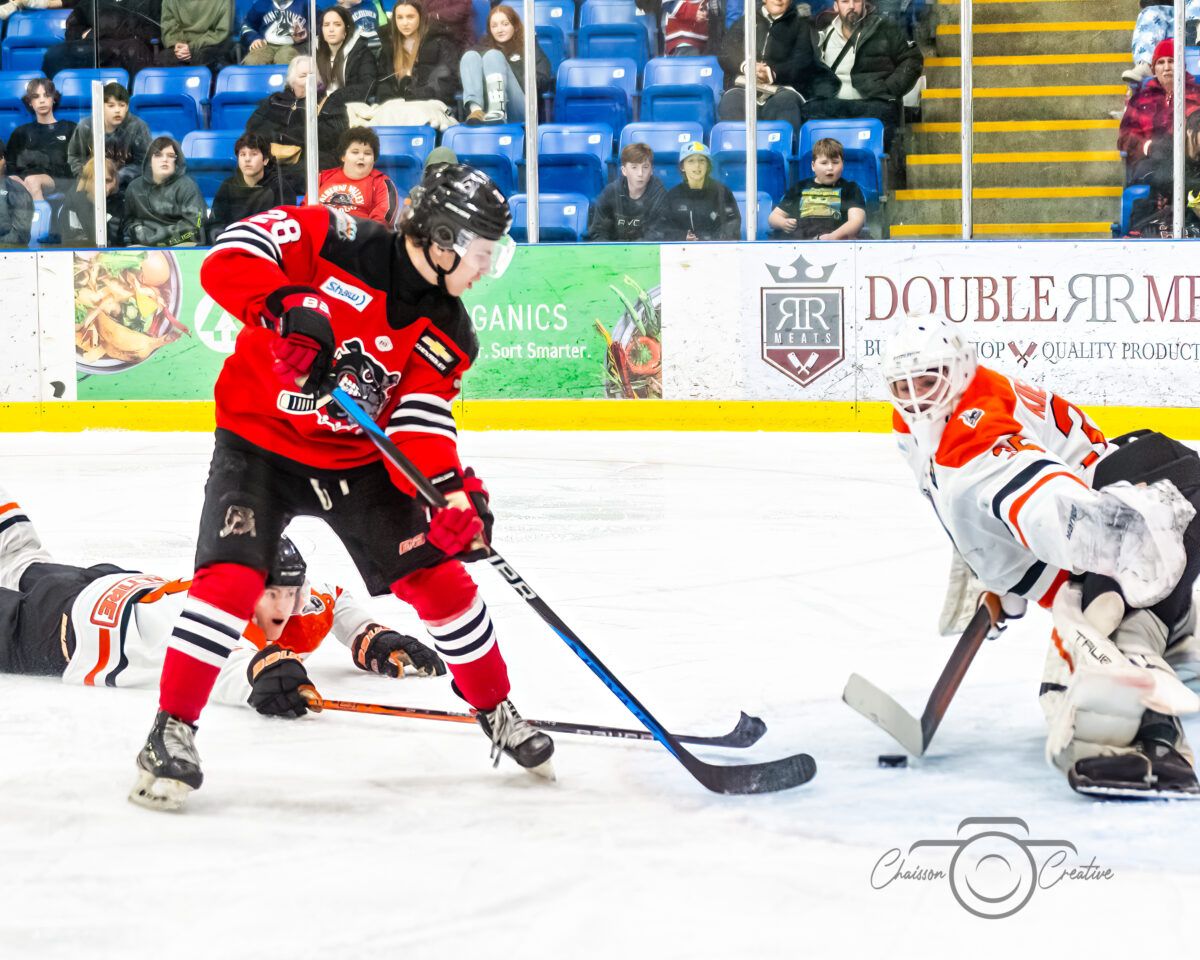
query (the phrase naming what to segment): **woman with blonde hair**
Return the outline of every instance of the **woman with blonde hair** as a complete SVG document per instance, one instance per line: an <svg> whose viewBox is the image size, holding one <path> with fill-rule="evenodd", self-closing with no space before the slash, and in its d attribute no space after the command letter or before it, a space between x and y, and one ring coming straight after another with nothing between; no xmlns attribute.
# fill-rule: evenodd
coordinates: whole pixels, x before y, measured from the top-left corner
<svg viewBox="0 0 1200 960"><path fill-rule="evenodd" d="M89 158L82 167L77 181L67 193L58 214L53 232L64 246L79 247L95 247L94 208L96 189L95 158ZM111 158L104 158L107 229L107 246L120 246L123 217L123 196L118 190L118 167Z"/></svg>
<svg viewBox="0 0 1200 960"><path fill-rule="evenodd" d="M466 123L523 122L525 118L524 74L523 53L524 49L523 28L519 15L511 6L501 4L494 7L489 14L487 32L477 48L463 54L460 65L464 107L468 112ZM539 94L549 90L552 80L550 62L540 47L536 47L536 87Z"/></svg>

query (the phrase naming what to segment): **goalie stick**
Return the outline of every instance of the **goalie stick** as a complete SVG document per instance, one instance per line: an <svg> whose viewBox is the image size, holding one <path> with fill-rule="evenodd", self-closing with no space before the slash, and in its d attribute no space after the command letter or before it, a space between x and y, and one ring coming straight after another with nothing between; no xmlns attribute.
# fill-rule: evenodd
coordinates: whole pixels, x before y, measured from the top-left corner
<svg viewBox="0 0 1200 960"><path fill-rule="evenodd" d="M981 604L957 643L930 696L920 720L912 716L893 698L860 675L852 673L843 691L843 701L894 738L911 755L919 757L926 751L969 667L987 634L992 622L992 615L986 604Z"/></svg>
<svg viewBox="0 0 1200 960"><path fill-rule="evenodd" d="M487 560L567 645L694 778L709 790L724 794L757 794L784 790L812 780L817 767L811 756L802 753L772 761L734 765L714 765L700 760L685 749L680 740L665 729L624 685L525 581L507 561L493 549ZM361 408L354 399L338 386L329 394L373 441L383 457L402 473L431 507L446 507L447 500L407 458L384 432Z"/></svg>
<svg viewBox="0 0 1200 960"><path fill-rule="evenodd" d="M475 710L460 712L329 699L320 697L314 691L312 695L305 693L310 709L315 711L328 710L385 715L403 718L431 720L476 725ZM711 737L676 735L680 742L713 747L746 748L759 741L766 731L766 725L761 719L742 712L736 725L728 734ZM616 727L563 721L527 719L529 725L552 732L615 739L653 741L655 736L647 731Z"/></svg>

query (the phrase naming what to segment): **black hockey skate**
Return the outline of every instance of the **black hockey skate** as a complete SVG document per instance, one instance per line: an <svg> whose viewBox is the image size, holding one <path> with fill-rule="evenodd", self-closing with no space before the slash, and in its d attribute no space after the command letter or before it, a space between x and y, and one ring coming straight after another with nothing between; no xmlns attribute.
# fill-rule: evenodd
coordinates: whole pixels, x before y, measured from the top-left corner
<svg viewBox="0 0 1200 960"><path fill-rule="evenodd" d="M1200 785L1190 764L1170 745L1157 741L1143 741L1140 745L1143 752L1079 760L1068 773L1068 781L1075 792L1104 799L1200 799Z"/></svg>
<svg viewBox="0 0 1200 960"><path fill-rule="evenodd" d="M160 709L145 744L137 756L138 779L129 795L129 800L150 809L174 810L182 806L187 794L201 786L203 777L194 741L195 728Z"/></svg>
<svg viewBox="0 0 1200 960"><path fill-rule="evenodd" d="M492 743L491 757L497 767L502 753L511 757L522 767L549 780L556 779L551 760L555 745L551 738L533 727L521 717L510 701L506 699L490 711L478 711L475 718Z"/></svg>

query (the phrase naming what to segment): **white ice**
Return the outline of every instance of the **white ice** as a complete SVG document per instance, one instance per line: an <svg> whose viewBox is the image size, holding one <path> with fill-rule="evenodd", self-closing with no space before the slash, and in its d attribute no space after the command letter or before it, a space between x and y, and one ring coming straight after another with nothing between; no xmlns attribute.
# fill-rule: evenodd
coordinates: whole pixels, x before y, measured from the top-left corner
<svg viewBox="0 0 1200 960"><path fill-rule="evenodd" d="M1200 804L1098 804L1074 795L1042 759L1043 724L1036 700L1050 620L1038 610L981 651L926 758L903 769L878 769L876 755L900 748L839 701L847 674L860 671L918 713L953 643L935 635L949 548L885 435L488 433L464 436L462 449L493 490L497 546L550 604L672 731L723 733L742 709L765 718L770 732L752 751L705 751L707 760L765 759L807 750L820 768L813 783L774 796L726 797L705 792L659 745L557 737L557 784L544 784L506 762L493 771L484 737L471 726L330 713L293 722L263 719L247 709L209 707L198 735L207 781L180 815L151 814L126 802L135 754L155 711L156 692L71 688L51 679L0 677L0 958L246 957L399 958L817 958L1050 956L1066 949L1093 959L1194 950L1191 923L1200 889ZM111 562L167 575L188 574L211 441L200 435L0 435L0 481L25 507L61 562ZM1022 817L1034 838L1067 839L1113 878L1058 883L1006 920L978 920L957 905L945 879L871 888L871 869L885 852L923 839L952 838L964 817ZM474 568L499 630L519 708L528 716L636 726L633 718L490 568ZM309 661L315 683L327 696L461 710L444 680L388 680L360 673L332 640ZM292 527L314 573L362 590L344 551L318 521ZM415 620L395 601L377 600L380 618L415 631Z"/></svg>

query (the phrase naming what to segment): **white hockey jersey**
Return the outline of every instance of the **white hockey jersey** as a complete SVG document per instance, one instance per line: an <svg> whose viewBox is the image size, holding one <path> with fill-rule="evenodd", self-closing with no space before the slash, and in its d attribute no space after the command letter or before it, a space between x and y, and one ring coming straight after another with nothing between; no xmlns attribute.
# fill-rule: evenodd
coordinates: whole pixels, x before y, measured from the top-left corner
<svg viewBox="0 0 1200 960"><path fill-rule="evenodd" d="M1071 561L1059 520L1059 506L1065 501L1091 501L1096 495L1091 489L1095 466L1111 449L1102 433L1078 407L1055 395L981 366L953 413L932 459L920 450L899 415L893 412L893 425L900 446L918 482L959 553L987 589L1000 594L1015 593L1049 607Z"/></svg>
<svg viewBox="0 0 1200 960"><path fill-rule="evenodd" d="M63 676L64 682L84 685L157 688L169 636L182 607L190 581L168 581L151 574L115 574L99 578L87 586L74 601L70 617L76 645ZM348 648L355 638L375 621L368 611L340 587L308 584L309 593L303 608L289 619L277 644L306 657L331 633ZM262 630L252 621L220 672L211 698L217 702L246 705L250 690L246 674L249 659L267 643Z"/></svg>

